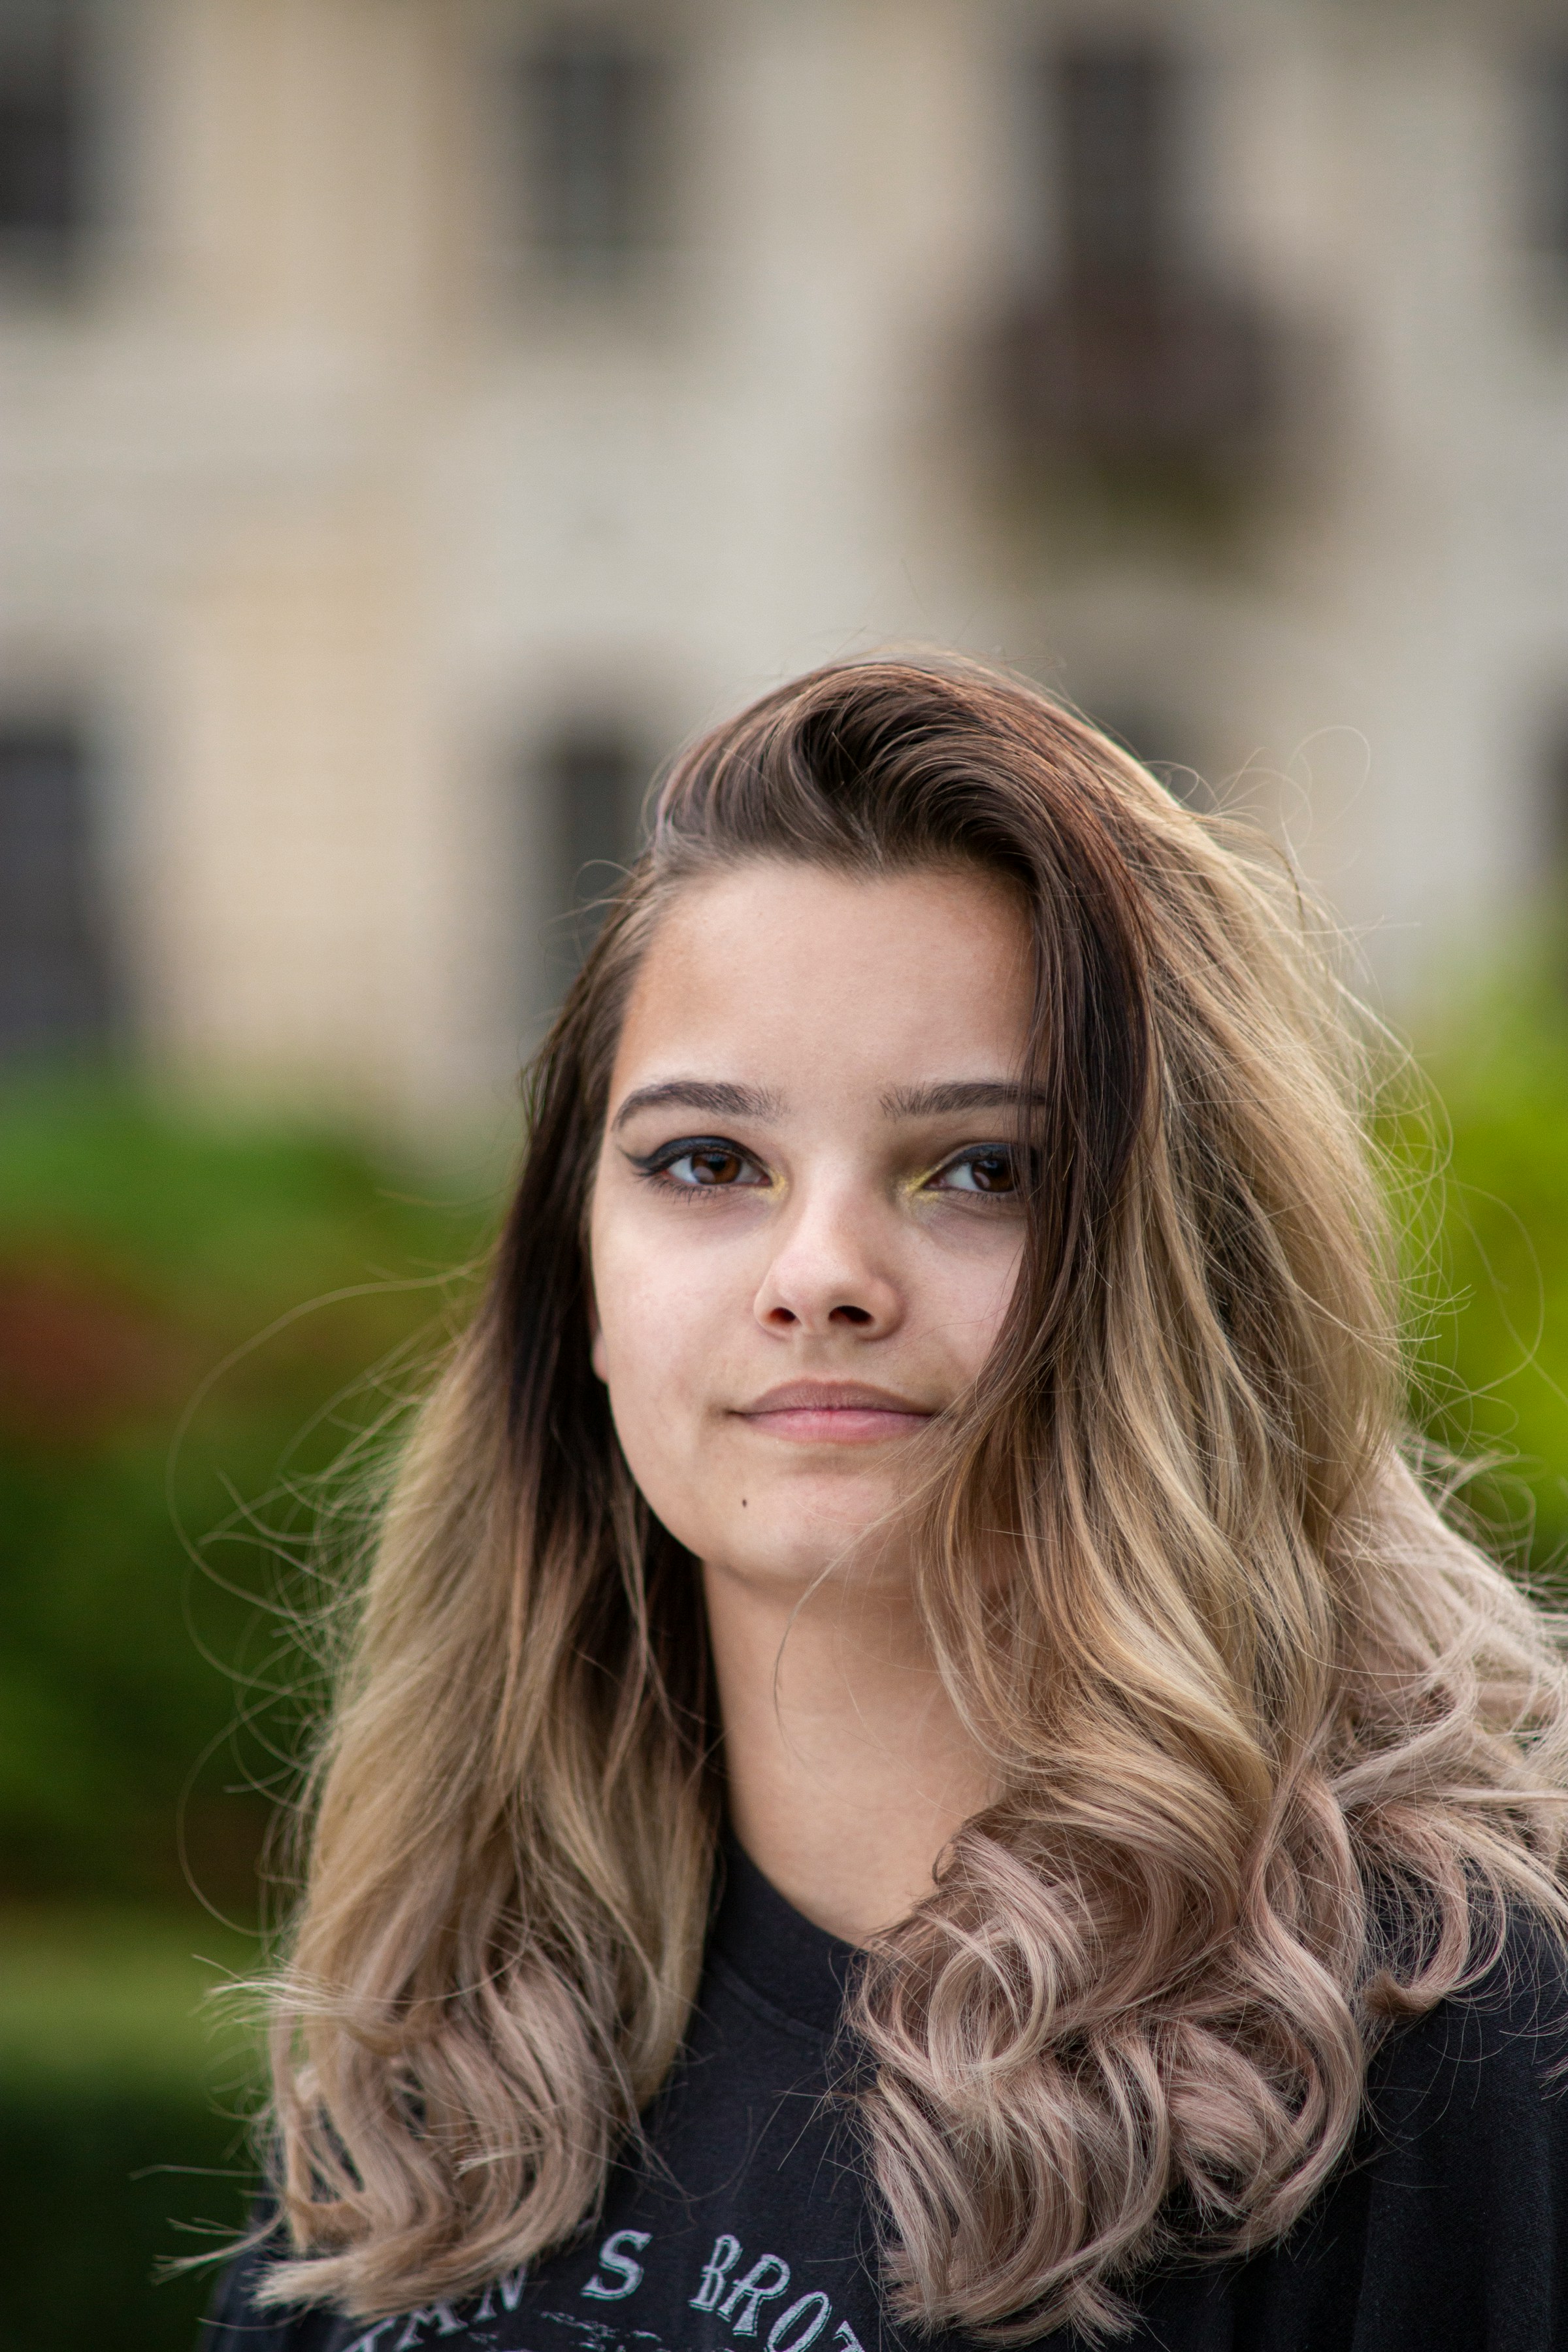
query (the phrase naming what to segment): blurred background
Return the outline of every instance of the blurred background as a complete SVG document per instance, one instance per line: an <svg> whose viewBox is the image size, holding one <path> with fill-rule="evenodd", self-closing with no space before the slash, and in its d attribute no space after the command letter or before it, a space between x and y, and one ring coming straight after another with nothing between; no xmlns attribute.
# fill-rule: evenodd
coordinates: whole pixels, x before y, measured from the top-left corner
<svg viewBox="0 0 1568 2352"><path fill-rule="evenodd" d="M1415 1045L1447 1108L1384 1123L1421 1304L1415 1408L1440 1441L1498 1458L1478 1503L1521 1570L1551 1579L1568 1532L1568 7L1549 0L0 0L0 2204L7 2235L0 2347L184 2346L205 2288L152 2274L243 2211L256 2060L244 2032L205 2022L202 1994L253 1967L270 1882L256 1866L320 1669L290 1620L353 1542L402 1404L461 1301L515 1129L515 1073L580 950L580 908L629 851L652 768L689 730L804 666L889 643L953 646L1021 667L1107 724L1196 804L1242 805L1285 839L1356 941L1364 989Z"/></svg>

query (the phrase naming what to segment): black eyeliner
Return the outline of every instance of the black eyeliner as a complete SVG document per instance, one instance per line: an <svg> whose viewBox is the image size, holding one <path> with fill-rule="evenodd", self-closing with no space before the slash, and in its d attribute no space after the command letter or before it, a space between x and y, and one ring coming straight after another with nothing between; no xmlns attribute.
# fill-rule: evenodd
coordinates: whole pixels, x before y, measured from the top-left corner
<svg viewBox="0 0 1568 2352"><path fill-rule="evenodd" d="M929 1187L948 1171L977 1160L993 1156L1006 1160L1014 1179L1012 1190L988 1193L977 1186L973 1194L962 1196L978 1202L989 1202L999 1205L1020 1201L1028 1181L1030 1155L1027 1146L998 1139L963 1147L940 1162L922 1181Z"/></svg>
<svg viewBox="0 0 1568 2352"><path fill-rule="evenodd" d="M729 1152L742 1161L752 1159L732 1139L710 1135L700 1135L674 1139L647 1154L637 1154L622 1148L624 1159L640 1174L648 1174L690 1153L703 1150Z"/></svg>

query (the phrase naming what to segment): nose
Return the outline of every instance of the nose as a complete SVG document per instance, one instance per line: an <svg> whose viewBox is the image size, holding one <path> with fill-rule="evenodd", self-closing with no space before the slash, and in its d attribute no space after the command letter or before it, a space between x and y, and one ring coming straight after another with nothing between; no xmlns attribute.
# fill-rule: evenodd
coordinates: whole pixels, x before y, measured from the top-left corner
<svg viewBox="0 0 1568 2352"><path fill-rule="evenodd" d="M885 1336L898 1327L904 1310L903 1295L887 1255L886 1237L869 1203L826 1187L798 1200L776 1231L776 1242L755 1297L754 1313L764 1328L780 1334L793 1330L813 1337L852 1330L868 1339Z"/></svg>

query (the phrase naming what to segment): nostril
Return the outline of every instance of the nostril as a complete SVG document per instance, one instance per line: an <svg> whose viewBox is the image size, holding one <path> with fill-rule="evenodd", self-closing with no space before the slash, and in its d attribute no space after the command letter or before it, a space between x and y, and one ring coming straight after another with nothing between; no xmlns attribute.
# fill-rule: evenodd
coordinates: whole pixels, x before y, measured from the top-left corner
<svg viewBox="0 0 1568 2352"><path fill-rule="evenodd" d="M833 1309L829 1319L843 1319L853 1325L863 1325L872 1321L872 1317L868 1311L851 1305L843 1305Z"/></svg>

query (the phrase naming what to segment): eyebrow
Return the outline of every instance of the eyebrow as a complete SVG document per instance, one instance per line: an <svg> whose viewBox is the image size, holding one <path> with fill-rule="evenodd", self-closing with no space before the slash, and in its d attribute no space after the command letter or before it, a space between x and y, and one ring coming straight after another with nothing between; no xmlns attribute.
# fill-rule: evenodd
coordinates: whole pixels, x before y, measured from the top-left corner
<svg viewBox="0 0 1568 2352"><path fill-rule="evenodd" d="M777 1120L784 1111L782 1098L765 1090L726 1082L682 1076L635 1088L619 1106L611 1126L616 1132L639 1113L655 1109L685 1108L720 1117ZM984 1109L1010 1108L1043 1100L1038 1092L1005 1080L948 1081L890 1090L882 1095L879 1105L886 1116L897 1118L922 1118Z"/></svg>
<svg viewBox="0 0 1568 2352"><path fill-rule="evenodd" d="M641 1111L675 1108L688 1108L717 1116L763 1119L777 1118L783 1109L779 1097L761 1089L728 1083L689 1078L676 1078L646 1086L632 1091L621 1104L612 1123L612 1131L616 1131Z"/></svg>
<svg viewBox="0 0 1568 2352"><path fill-rule="evenodd" d="M910 1118L926 1118L982 1109L1017 1108L1026 1104L1037 1105L1045 1100L1038 1091L1007 1080L946 1082L893 1089L881 1096L881 1107L889 1117Z"/></svg>

